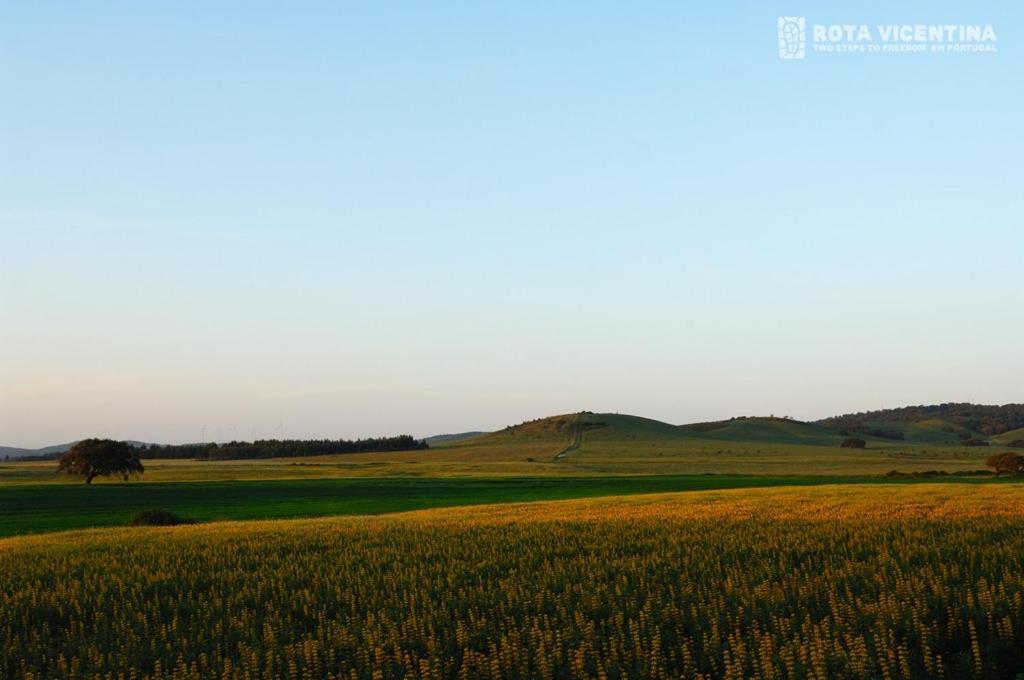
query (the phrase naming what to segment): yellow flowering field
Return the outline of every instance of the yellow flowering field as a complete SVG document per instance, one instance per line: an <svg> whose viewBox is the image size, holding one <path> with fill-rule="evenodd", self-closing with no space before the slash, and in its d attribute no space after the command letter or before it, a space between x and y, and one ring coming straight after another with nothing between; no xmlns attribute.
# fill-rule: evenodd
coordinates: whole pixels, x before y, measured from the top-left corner
<svg viewBox="0 0 1024 680"><path fill-rule="evenodd" d="M1024 490L1016 485L936 485L747 489L435 510L380 517L226 523L167 528L105 529L0 540L0 678L920 678L1015 677L1024 670Z"/></svg>

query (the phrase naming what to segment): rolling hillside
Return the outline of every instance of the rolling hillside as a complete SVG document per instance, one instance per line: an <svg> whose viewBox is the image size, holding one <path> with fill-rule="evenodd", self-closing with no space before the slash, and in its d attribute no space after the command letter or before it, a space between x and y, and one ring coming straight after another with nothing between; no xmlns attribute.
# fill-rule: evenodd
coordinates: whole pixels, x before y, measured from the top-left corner
<svg viewBox="0 0 1024 680"><path fill-rule="evenodd" d="M821 474L885 474L891 471L911 472L932 470L973 471L983 467L984 455L992 449L964 446L964 438L983 440L985 435L938 417L912 421L869 421L857 423L858 429L835 428L821 422L805 422L775 417L742 417L723 421L678 425L626 414L583 412L539 419L450 444L440 443L428 453L433 461L453 460L513 464L530 463L525 469L543 474L688 474L699 473L750 474L802 473ZM866 449L839 448L849 436L865 439Z"/></svg>
<svg viewBox="0 0 1024 680"><path fill-rule="evenodd" d="M1004 446L1019 446L1024 445L1024 428L1019 428L991 437L992 441Z"/></svg>
<svg viewBox="0 0 1024 680"><path fill-rule="evenodd" d="M724 441L826 446L838 445L845 437L841 432L821 425L780 418L761 417L737 418L725 421L684 425L675 425L652 419L628 414L583 412L535 420L462 441L463 445L481 445L514 442L563 442L574 439L578 433L582 438L581 446L584 442L688 442Z"/></svg>
<svg viewBox="0 0 1024 680"><path fill-rule="evenodd" d="M587 442L648 442L652 441L729 442L780 445L836 447L849 436L864 438L869 447L921 446L942 446L961 447L966 439L1000 445L1024 438L1024 407L1017 405L991 406L964 404L943 405L908 407L832 417L814 422L772 417L738 417L720 421L677 425L632 415L584 412L540 419L462 440L459 445L483 446L499 444L551 443L572 440L578 432L583 438L579 443L585 450Z"/></svg>
<svg viewBox="0 0 1024 680"><path fill-rule="evenodd" d="M463 440L479 436L487 433L480 431L469 431L460 433L440 434L427 437L422 440L431 446Z"/></svg>
<svg viewBox="0 0 1024 680"><path fill-rule="evenodd" d="M935 423L941 421L943 427L949 427L955 430L964 430L986 436L993 436L1024 427L1024 404L985 405L965 403L945 403L936 405L911 406L835 416L818 422L823 425L839 429L859 429L868 423L907 424Z"/></svg>

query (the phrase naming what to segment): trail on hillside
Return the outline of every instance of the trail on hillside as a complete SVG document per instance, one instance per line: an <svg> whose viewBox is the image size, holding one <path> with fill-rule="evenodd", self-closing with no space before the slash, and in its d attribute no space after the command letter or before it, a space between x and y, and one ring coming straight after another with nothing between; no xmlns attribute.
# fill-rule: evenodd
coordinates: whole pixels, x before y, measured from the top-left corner
<svg viewBox="0 0 1024 680"><path fill-rule="evenodd" d="M581 416L573 426L572 431L572 438L567 446L555 455L554 460L558 461L564 458L573 451L578 449L582 443L583 425L582 418Z"/></svg>

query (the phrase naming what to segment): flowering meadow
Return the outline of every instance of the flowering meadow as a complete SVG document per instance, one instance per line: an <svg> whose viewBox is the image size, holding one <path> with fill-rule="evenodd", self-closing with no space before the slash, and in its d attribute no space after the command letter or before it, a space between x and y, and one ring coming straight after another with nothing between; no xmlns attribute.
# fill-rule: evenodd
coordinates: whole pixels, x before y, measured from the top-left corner
<svg viewBox="0 0 1024 680"><path fill-rule="evenodd" d="M751 489L433 510L381 517L203 524L183 527L104 529L0 540L0 678L758 678L1014 678L1024 670L1024 491L1016 485L945 485Z"/></svg>

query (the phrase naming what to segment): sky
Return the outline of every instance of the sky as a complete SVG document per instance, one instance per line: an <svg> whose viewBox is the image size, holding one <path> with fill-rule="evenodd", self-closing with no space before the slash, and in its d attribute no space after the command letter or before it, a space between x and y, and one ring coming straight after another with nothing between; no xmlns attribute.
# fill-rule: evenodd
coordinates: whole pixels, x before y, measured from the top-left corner
<svg viewBox="0 0 1024 680"><path fill-rule="evenodd" d="M34 447L95 436L169 443L276 437L349 437L489 430L540 416L584 410L632 413L679 423L767 413L809 419L868 409L945 401L1024 402L1024 162L1024 7L1015 2L799 2L695 3L690 2L246 2L5 2L0 5L0 445ZM797 61L778 58L777 19L801 15L811 24L991 24L998 37L995 53L815 53Z"/></svg>

